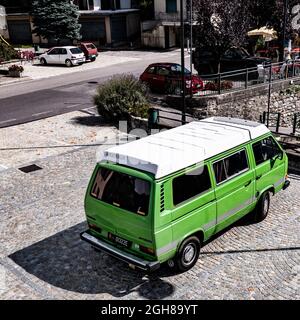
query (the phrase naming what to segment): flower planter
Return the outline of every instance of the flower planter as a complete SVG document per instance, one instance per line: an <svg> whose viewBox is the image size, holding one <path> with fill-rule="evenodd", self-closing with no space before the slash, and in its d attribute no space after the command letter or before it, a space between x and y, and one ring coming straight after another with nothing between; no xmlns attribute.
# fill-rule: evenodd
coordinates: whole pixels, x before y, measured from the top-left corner
<svg viewBox="0 0 300 320"><path fill-rule="evenodd" d="M11 77L20 78L22 73L23 72L17 71L9 71L8 76Z"/></svg>

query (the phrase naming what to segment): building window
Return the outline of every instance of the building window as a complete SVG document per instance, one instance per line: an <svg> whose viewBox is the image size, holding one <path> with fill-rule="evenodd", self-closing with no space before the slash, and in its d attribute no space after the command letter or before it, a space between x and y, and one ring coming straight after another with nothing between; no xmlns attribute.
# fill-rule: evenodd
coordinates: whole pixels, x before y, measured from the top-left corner
<svg viewBox="0 0 300 320"><path fill-rule="evenodd" d="M166 13L177 13L177 0L166 0Z"/></svg>
<svg viewBox="0 0 300 320"><path fill-rule="evenodd" d="M94 0L89 0L88 2L89 6L89 10L94 10Z"/></svg>
<svg viewBox="0 0 300 320"><path fill-rule="evenodd" d="M111 0L101 0L101 9L104 10L111 10L113 9L113 5Z"/></svg>

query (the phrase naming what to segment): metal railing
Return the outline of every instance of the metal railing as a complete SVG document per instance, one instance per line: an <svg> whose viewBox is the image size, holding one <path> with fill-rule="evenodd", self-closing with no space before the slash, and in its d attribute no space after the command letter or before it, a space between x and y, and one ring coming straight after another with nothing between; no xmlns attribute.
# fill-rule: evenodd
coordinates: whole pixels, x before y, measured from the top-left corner
<svg viewBox="0 0 300 320"><path fill-rule="evenodd" d="M279 133L280 126L281 114L280 112L267 112L265 111L261 117L261 123L265 124L268 127L275 127L275 132L278 133Z"/></svg>
<svg viewBox="0 0 300 320"><path fill-rule="evenodd" d="M182 112L180 111L174 112L176 111L164 110L156 108L152 108L149 110L148 127L151 129L156 129L162 127L174 127L181 124L186 124L192 121L195 121L203 119L203 118L193 116L189 114L184 115L186 119L187 120L183 121L182 116Z"/></svg>
<svg viewBox="0 0 300 320"><path fill-rule="evenodd" d="M300 112L298 112L294 114L293 123L293 135L300 135Z"/></svg>
<svg viewBox="0 0 300 320"><path fill-rule="evenodd" d="M263 66L264 65L259 65L256 67L231 71L215 74L198 75L194 74L193 76L202 79L203 84L198 88L193 85L195 81L192 81L192 91L191 88L191 76L187 74L186 78L185 89L187 94L192 94L196 96L203 96L221 94L233 91L245 90L251 87L264 85L272 82L276 82L300 77L300 60L291 60L286 62L274 63ZM180 78L171 79L167 77L166 93L174 95L182 95L182 82Z"/></svg>
<svg viewBox="0 0 300 320"><path fill-rule="evenodd" d="M180 22L180 12L178 11L173 13L161 12L155 12L155 19L164 22ZM187 13L185 10L184 15L184 20L187 20Z"/></svg>

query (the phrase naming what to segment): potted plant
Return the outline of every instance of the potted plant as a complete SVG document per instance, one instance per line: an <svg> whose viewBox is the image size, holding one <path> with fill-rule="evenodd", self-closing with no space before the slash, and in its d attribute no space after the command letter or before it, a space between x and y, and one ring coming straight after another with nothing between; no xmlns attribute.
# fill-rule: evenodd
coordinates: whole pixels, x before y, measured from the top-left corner
<svg viewBox="0 0 300 320"><path fill-rule="evenodd" d="M11 65L8 69L10 78L11 77L21 77L21 75L24 70L25 69L21 66L17 65L13 64L15 65Z"/></svg>

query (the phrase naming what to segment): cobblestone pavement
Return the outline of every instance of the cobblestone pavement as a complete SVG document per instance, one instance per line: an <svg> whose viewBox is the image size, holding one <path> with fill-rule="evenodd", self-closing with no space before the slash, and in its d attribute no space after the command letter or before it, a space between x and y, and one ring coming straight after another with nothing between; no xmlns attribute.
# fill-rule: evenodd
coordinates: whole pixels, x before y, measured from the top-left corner
<svg viewBox="0 0 300 320"><path fill-rule="evenodd" d="M83 206L84 193L95 162L95 147L88 147L75 150L36 161L42 170L26 174L13 167L0 172L0 231L1 235L0 252L0 299L189 299L300 299L300 178L293 178L290 188L273 198L269 215L266 220L258 224L252 224L245 219L214 239L203 248L199 261L193 269L183 274L176 275L171 273L167 267L163 267L156 274L148 276L142 272L129 269L127 265L104 254L94 252L89 245L79 240L79 233L86 228Z"/></svg>

